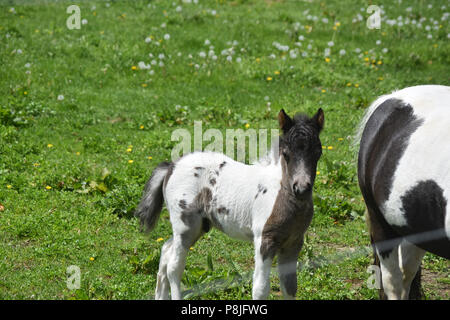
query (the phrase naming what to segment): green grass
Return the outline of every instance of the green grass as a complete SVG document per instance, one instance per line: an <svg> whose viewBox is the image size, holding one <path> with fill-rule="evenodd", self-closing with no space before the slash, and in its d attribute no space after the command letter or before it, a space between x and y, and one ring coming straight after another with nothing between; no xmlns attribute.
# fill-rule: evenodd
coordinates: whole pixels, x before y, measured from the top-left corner
<svg viewBox="0 0 450 320"><path fill-rule="evenodd" d="M353 135L366 107L378 96L403 87L420 84L449 84L449 25L442 17L450 8L443 1L411 1L407 3L380 1L388 19L426 19L419 28L413 23L391 26L383 19L381 29L369 30L366 25L368 1L201 1L199 5L171 1L79 1L82 19L88 20L79 30L67 30L66 25L68 1L0 1L0 299L147 299L153 295L161 245L172 234L167 211L163 211L159 225L150 235L140 234L138 222L132 214L152 169L160 162L168 159L175 142L170 140L172 131L178 128L193 130L193 121L202 121L204 129L217 128L224 132L228 128L277 128L276 116L281 107L291 114L300 110L311 114L321 107L325 110L326 126L321 138L325 149L319 164L315 189L315 214L300 260L305 266L298 275L299 299L376 299L378 293L366 286L372 255L357 250L370 244L363 216L364 206L357 184ZM251 299L251 283L248 277L253 267L253 245L232 239L214 230L198 242L190 253L183 282L186 288L209 285L208 293L191 296L196 299ZM423 281L427 299L449 299L449 265L447 260L428 254L423 262L429 281ZM75 292L66 288L66 267L77 264L81 270L81 288ZM280 299L278 277L273 273L270 299ZM218 60L200 57L199 52L210 52L206 40L210 41ZM298 50L291 55L275 48L274 41ZM150 70L131 69L141 61L147 63L156 62ZM232 46L236 40L231 62L220 52ZM328 62L323 55L329 41L333 41ZM239 279L228 288L222 283L224 279ZM360 13L362 21L351 22Z"/></svg>

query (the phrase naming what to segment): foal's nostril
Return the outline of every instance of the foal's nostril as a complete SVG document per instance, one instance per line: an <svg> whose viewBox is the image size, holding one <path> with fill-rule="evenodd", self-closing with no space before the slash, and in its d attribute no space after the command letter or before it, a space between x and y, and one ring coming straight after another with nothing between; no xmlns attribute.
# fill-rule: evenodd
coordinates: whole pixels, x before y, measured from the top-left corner
<svg viewBox="0 0 450 320"><path fill-rule="evenodd" d="M300 194L298 186L298 184L296 181L293 185L293 190L295 195L298 196Z"/></svg>
<svg viewBox="0 0 450 320"><path fill-rule="evenodd" d="M295 195L295 196L299 197L304 195L308 193L312 190L312 184L310 183L304 184L306 185L302 188L300 188L297 182L295 182L292 188Z"/></svg>

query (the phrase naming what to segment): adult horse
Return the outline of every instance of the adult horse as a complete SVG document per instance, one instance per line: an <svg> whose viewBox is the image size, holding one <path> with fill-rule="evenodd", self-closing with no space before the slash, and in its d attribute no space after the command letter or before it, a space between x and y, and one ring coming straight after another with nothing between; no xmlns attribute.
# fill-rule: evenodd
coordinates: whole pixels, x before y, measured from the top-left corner
<svg viewBox="0 0 450 320"><path fill-rule="evenodd" d="M426 85L406 88L378 98L370 107L363 120L360 131L360 146L358 160L358 174L359 184L367 207L370 235L376 261L381 267L382 296L391 299L411 299L420 297L420 265L426 251L450 259L450 87L435 85Z"/></svg>

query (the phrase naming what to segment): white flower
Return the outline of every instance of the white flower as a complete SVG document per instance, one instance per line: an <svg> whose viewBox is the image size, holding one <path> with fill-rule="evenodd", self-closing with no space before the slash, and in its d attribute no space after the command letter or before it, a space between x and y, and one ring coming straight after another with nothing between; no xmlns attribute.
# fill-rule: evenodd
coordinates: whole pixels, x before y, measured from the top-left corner
<svg viewBox="0 0 450 320"><path fill-rule="evenodd" d="M236 57L236 62L239 63L241 63L242 60L239 56L237 59Z"/></svg>
<svg viewBox="0 0 450 320"><path fill-rule="evenodd" d="M334 42L332 41L330 41L327 43L329 47L330 47L334 46Z"/></svg>
<svg viewBox="0 0 450 320"><path fill-rule="evenodd" d="M302 57L307 57L308 55L308 53L304 51L303 53L302 51Z"/></svg>
<svg viewBox="0 0 450 320"><path fill-rule="evenodd" d="M269 99L269 96L265 96L264 99L265 101L269 101L270 97Z"/></svg>
<svg viewBox="0 0 450 320"><path fill-rule="evenodd" d="M30 68L31 64L29 63L27 63L23 66L26 68Z"/></svg>
<svg viewBox="0 0 450 320"><path fill-rule="evenodd" d="M340 55L345 55L346 54L346 50L345 49L341 49L339 52Z"/></svg>
<svg viewBox="0 0 450 320"><path fill-rule="evenodd" d="M160 61L159 63L159 67L163 67L164 65L163 61Z"/></svg>
<svg viewBox="0 0 450 320"><path fill-rule="evenodd" d="M204 43L204 45L208 46L208 44L209 46L211 42L210 41L210 40L206 39Z"/></svg>
<svg viewBox="0 0 450 320"><path fill-rule="evenodd" d="M216 10L211 10L211 14L214 15L218 14L217 13Z"/></svg>
<svg viewBox="0 0 450 320"><path fill-rule="evenodd" d="M214 56L215 54L214 50L209 50L208 55L210 57Z"/></svg>
<svg viewBox="0 0 450 320"><path fill-rule="evenodd" d="M307 49L310 50L312 49L312 45L310 44L308 44Z"/></svg>
<svg viewBox="0 0 450 320"><path fill-rule="evenodd" d="M86 19L82 19L81 22L83 25L87 24L88 22L88 20Z"/></svg>
<svg viewBox="0 0 450 320"><path fill-rule="evenodd" d="M325 48L324 52L324 56L327 57L330 55L330 50L331 52L330 48Z"/></svg>
<svg viewBox="0 0 450 320"><path fill-rule="evenodd" d="M60 95L62 94L58 95L57 100L60 101L64 100L64 95Z"/></svg>
<svg viewBox="0 0 450 320"><path fill-rule="evenodd" d="M166 23L162 23L161 26L161 28L166 28Z"/></svg>
<svg viewBox="0 0 450 320"><path fill-rule="evenodd" d="M17 49L16 53L18 54L22 54L24 52L20 49Z"/></svg>
<svg viewBox="0 0 450 320"><path fill-rule="evenodd" d="M275 53L274 55L273 53L269 55L269 58L274 59L276 58ZM449 35L450 35L450 34L449 33Z"/></svg>
<svg viewBox="0 0 450 320"><path fill-rule="evenodd" d="M381 40L377 40L376 43L376 45L380 45L381 44Z"/></svg>
<svg viewBox="0 0 450 320"><path fill-rule="evenodd" d="M158 58L161 60L165 58L165 55L162 53L158 55Z"/></svg>
<svg viewBox="0 0 450 320"><path fill-rule="evenodd" d="M150 75L154 75L154 70L150 70L149 73Z"/></svg>
<svg viewBox="0 0 450 320"><path fill-rule="evenodd" d="M146 37L145 40L146 43L149 43L153 40L149 37Z"/></svg>
<svg viewBox="0 0 450 320"><path fill-rule="evenodd" d="M387 48L383 48L382 51L383 53L387 53L388 51L388 49Z"/></svg>
<svg viewBox="0 0 450 320"><path fill-rule="evenodd" d="M152 65L156 65L157 63L157 61L156 60L152 60L151 63Z"/></svg>
<svg viewBox="0 0 450 320"><path fill-rule="evenodd" d="M432 39L432 35L430 34L428 34L427 37L428 39Z"/></svg>
<svg viewBox="0 0 450 320"><path fill-rule="evenodd" d="M206 53L202 51L200 53L199 51L199 55L201 58L205 58L206 57Z"/></svg>
<svg viewBox="0 0 450 320"><path fill-rule="evenodd" d="M227 56L226 60L230 62L232 61L232 56Z"/></svg>
<svg viewBox="0 0 450 320"><path fill-rule="evenodd" d="M330 21L326 18L322 18L322 22L326 24Z"/></svg>
<svg viewBox="0 0 450 320"><path fill-rule="evenodd" d="M164 36L164 40L169 40L170 38L170 34L165 34Z"/></svg>
<svg viewBox="0 0 450 320"><path fill-rule="evenodd" d="M303 35L300 35L298 38L299 41L303 41L305 39Z"/></svg>
<svg viewBox="0 0 450 320"><path fill-rule="evenodd" d="M210 58L215 61L216 60L219 58L215 55L214 55Z"/></svg>
<svg viewBox="0 0 450 320"><path fill-rule="evenodd" d="M141 60L138 64L139 69L145 69L143 70L148 69L150 69L151 68L150 64L146 64L142 61Z"/></svg>
<svg viewBox="0 0 450 320"><path fill-rule="evenodd" d="M181 12L182 11L182 7L181 6L177 6L175 10L177 11L175 12Z"/></svg>
<svg viewBox="0 0 450 320"><path fill-rule="evenodd" d="M354 51L356 52L354 53L360 53L361 51L361 49L360 48L356 48Z"/></svg>

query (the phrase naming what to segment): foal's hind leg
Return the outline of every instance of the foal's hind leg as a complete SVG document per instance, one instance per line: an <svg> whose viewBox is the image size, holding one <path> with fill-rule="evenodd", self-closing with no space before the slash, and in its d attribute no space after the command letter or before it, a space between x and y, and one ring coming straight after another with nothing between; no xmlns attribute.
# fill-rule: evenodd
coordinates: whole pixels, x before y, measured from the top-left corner
<svg viewBox="0 0 450 320"><path fill-rule="evenodd" d="M155 300L167 300L169 295L169 282L167 276L167 266L169 259L170 255L170 251L172 244L173 238L171 238L165 242L162 248L161 253L158 273L157 276L157 281L155 293Z"/></svg>

